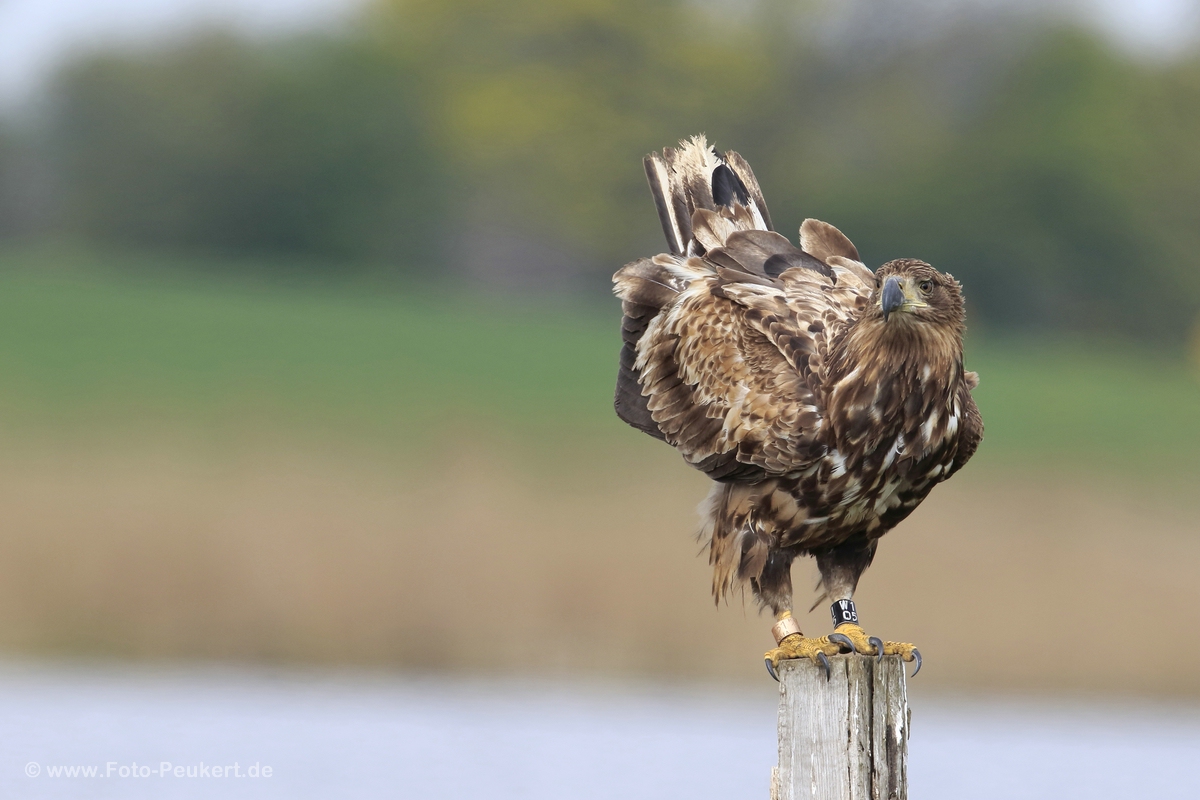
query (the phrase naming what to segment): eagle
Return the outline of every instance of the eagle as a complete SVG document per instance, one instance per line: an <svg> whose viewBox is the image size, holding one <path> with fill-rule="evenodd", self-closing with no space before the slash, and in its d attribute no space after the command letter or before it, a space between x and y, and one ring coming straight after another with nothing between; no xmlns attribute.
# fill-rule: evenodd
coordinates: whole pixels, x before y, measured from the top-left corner
<svg viewBox="0 0 1200 800"><path fill-rule="evenodd" d="M921 668L921 655L913 643L879 640L861 628L853 598L860 577L871 564L880 538L911 514L936 485L956 474L974 454L984 434L981 416L972 395L979 376L963 369L964 298L958 281L921 260L903 257L869 270L848 237L830 224L807 218L799 230L799 247L774 230L761 189L748 163L733 150L721 154L700 135L645 157L644 166L670 252L632 261L614 274L614 292L622 303L622 346L615 397L616 414L630 425L674 447L687 463L714 481L700 511L716 601L748 586L761 608L773 612L776 647L765 654L766 668L775 680L781 659L809 658L829 669L828 656L853 652L872 656L897 655ZM824 636L805 636L792 615L791 563L804 555L815 557L820 576L816 603L830 600L834 631Z"/></svg>

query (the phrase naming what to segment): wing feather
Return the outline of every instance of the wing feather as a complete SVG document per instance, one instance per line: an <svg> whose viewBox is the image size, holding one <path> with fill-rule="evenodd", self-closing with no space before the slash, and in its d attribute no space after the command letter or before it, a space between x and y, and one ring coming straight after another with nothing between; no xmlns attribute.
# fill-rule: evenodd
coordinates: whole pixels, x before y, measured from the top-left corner
<svg viewBox="0 0 1200 800"><path fill-rule="evenodd" d="M821 381L824 356L835 333L865 304L865 293L855 285L836 286L831 276L808 268L789 269L776 279L722 266L723 255L739 257L738 265L752 267L793 246L780 236L746 236L742 230L704 257L659 256L655 260L671 260L670 274L689 278L647 325L635 348L634 369L656 430L692 464L717 479L756 479L803 470L825 453L820 437L823 420ZM616 274L617 294L628 301L627 292L644 291L646 265L637 262Z"/></svg>
<svg viewBox="0 0 1200 800"><path fill-rule="evenodd" d="M809 220L802 230L803 249L773 230L760 186L746 161L735 152L717 153L701 135L646 157L645 169L671 253L635 261L614 274L615 293L624 301L623 345L615 404L618 414L630 424L675 446L689 463L718 480L754 480L804 469L825 453L821 442L824 362L834 336L863 307L874 286L874 275L859 262L857 250L835 227Z"/></svg>
<svg viewBox="0 0 1200 800"><path fill-rule="evenodd" d="M978 374L969 372L964 375L965 379L959 393L959 402L963 409L963 417L954 458L950 466L943 475L942 480L946 480L963 467L976 451L983 438L984 427L981 415L971 393L971 389L978 385Z"/></svg>
<svg viewBox="0 0 1200 800"><path fill-rule="evenodd" d="M827 264L830 257L836 256L855 261L861 261L858 251L848 237L831 224L810 218L803 222L800 230L801 248Z"/></svg>

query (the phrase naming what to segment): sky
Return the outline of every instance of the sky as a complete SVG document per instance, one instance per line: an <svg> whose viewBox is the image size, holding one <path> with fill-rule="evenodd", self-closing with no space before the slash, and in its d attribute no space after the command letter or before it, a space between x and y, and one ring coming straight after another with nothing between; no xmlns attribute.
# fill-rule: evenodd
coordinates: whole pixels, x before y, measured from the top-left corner
<svg viewBox="0 0 1200 800"><path fill-rule="evenodd" d="M116 42L139 44L180 35L201 24L223 23L250 32L267 34L332 25L349 16L368 0L0 0L0 108L11 108L36 95L57 64L77 52ZM1194 41L1200 21L1200 0L1059 0L1077 7L1129 48L1151 55L1161 52L1173 52L1188 41ZM967 3L1004 4L1005 0L948 0Z"/></svg>
<svg viewBox="0 0 1200 800"><path fill-rule="evenodd" d="M1118 40L1135 49L1150 50L1161 48L1172 50L1195 41L1200 25L1200 0L1078 0L1077 5L1095 15L1098 23Z"/></svg>
<svg viewBox="0 0 1200 800"><path fill-rule="evenodd" d="M353 12L365 0L0 0L0 107L10 107L33 96L58 63L75 53L115 42L144 43L185 33L191 28L215 22L233 26L246 32L268 34L331 25Z"/></svg>

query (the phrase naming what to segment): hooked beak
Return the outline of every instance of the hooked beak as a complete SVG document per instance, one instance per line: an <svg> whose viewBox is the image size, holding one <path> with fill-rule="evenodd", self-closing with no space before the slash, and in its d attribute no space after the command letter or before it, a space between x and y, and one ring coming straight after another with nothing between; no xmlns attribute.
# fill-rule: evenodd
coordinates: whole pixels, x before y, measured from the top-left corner
<svg viewBox="0 0 1200 800"><path fill-rule="evenodd" d="M891 313L901 307L907 301L899 277L892 276L887 278L884 284L881 296L881 308L886 323Z"/></svg>

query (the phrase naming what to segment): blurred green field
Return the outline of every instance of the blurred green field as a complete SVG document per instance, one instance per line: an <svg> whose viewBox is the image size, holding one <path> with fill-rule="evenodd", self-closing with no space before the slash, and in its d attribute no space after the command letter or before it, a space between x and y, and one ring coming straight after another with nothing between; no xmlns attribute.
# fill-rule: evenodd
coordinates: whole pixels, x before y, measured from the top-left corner
<svg viewBox="0 0 1200 800"><path fill-rule="evenodd" d="M350 443L407 458L439 449L450 442L479 439L514 449L530 461L596 457L619 452L636 433L617 421L609 405L619 340L617 302L600 296L590 307L558 298L501 300L382 282L285 283L238 278L238 265L165 262L146 256L110 257L42 250L0 254L0 428L10 441L66 436L72 439L150 434L199 436L232 443L248 436ZM1105 471L1138 478L1189 477L1200 472L1200 381L1179 353L1163 354L1107 342L993 338L979 333L968 342L967 366L982 373L977 396L988 430L978 461L1000 466Z"/></svg>
<svg viewBox="0 0 1200 800"><path fill-rule="evenodd" d="M710 570L695 541L695 508L707 484L665 447L619 422L609 405L619 339L616 301L597 296L593 305L466 296L379 279L267 280L261 263L239 276L240 262L187 262L42 250L0 254L0 652L372 664L405 669L524 673L576 669L582 652L596 674L662 675L665 670L759 682L768 625L749 608L712 608ZM968 364L984 376L978 394L989 432L969 470L936 492L888 541L858 595L880 629L921 643L940 686L1200 693L1191 650L1166 660L1096 659L1089 649L1059 647L1060 629L1041 624L1046 606L1068 610L1082 642L1129 630L1157 642L1200 622L1195 526L1200 384L1180 356L1080 342L992 339L979 334L969 345ZM1040 656L1019 662L991 657L994 641L1020 641ZM1148 591L1178 610L1178 617L1142 619ZM484 607L487 621L481 639L461 636L461 622ZM797 565L797 597L807 601L812 564ZM802 620L814 630L828 621L820 609ZM937 612L955 596L955 617Z"/></svg>

